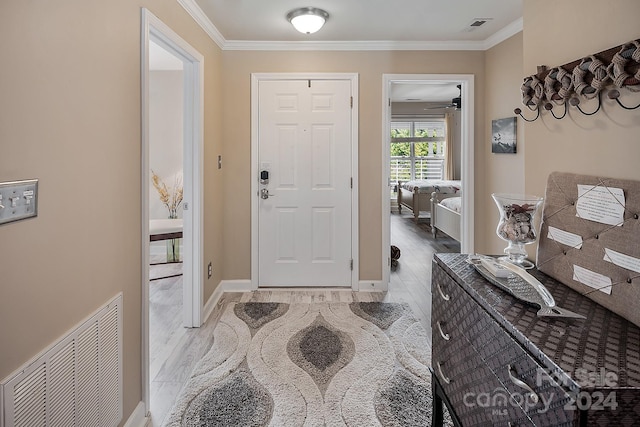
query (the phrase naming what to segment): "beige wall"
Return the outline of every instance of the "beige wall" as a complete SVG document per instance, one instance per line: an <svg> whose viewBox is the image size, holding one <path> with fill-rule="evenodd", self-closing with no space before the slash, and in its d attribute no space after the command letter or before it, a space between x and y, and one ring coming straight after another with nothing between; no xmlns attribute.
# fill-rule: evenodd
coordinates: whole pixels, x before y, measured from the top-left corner
<svg viewBox="0 0 640 427"><path fill-rule="evenodd" d="M275 52L229 51L224 53L224 121L226 202L224 212L225 234L224 279L249 279L251 262L250 231L250 186L251 182L250 147L250 73L281 72L340 72L357 73L359 77L359 144L360 280L380 280L382 276L381 258L382 220L381 216L382 142L382 75L395 73L450 74L475 74L476 103L475 132L477 146L483 146L484 125L482 101L484 94L484 52L470 51L446 52L442 51L426 52L401 51L345 52Z"/></svg>
<svg viewBox="0 0 640 427"><path fill-rule="evenodd" d="M26 2L19 0L3 0L0 4L0 51L3 57L0 81L0 181L33 178L40 179L38 218L0 226L0 379L7 376L120 291L124 293L124 419L128 417L141 399L141 286L140 92L140 6L146 6L205 56L205 155L210 159L221 152L221 115L220 80L221 52L174 0L114 0L103 2L68 0L52 2ZM221 173L214 168L215 162L207 161L205 165L205 261L214 260L217 276L207 282L205 296L209 296L220 279L221 230L220 211Z"/></svg>
<svg viewBox="0 0 640 427"><path fill-rule="evenodd" d="M603 109L593 116L584 116L571 107L568 117L557 121L545 111L537 121L525 125L526 154L525 159L525 191L534 194L543 194L548 174L553 171L561 171L627 179L640 179L638 136L640 132L640 116L637 110L627 112L608 100L603 104ZM640 3L636 0L618 0L610 2L601 2L593 0L524 0L524 75L535 74L537 65L558 66L638 38L638 18L640 14ZM623 88L621 98L630 105L637 105L640 101L640 94L634 94ZM584 103L580 105L587 111L592 111L594 103Z"/></svg>
<svg viewBox="0 0 640 427"><path fill-rule="evenodd" d="M485 93L484 104L486 125L484 138L481 145L477 145L483 163L479 170L482 182L481 188L476 187L476 237L476 250L482 253L493 254L501 254L507 243L498 238L495 232L498 220L498 211L491 197L493 192L524 193L524 162L527 145L524 136L524 121L518 116L516 127L517 147L517 154L491 153L492 132L491 120L515 116L513 109L521 106L522 62L523 58L522 47L523 34L520 32L485 52Z"/></svg>

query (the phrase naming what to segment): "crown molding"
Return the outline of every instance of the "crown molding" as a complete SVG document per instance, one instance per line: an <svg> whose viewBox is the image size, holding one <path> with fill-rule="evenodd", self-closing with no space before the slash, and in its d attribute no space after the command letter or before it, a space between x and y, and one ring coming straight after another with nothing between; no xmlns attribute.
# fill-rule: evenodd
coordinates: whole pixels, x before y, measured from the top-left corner
<svg viewBox="0 0 640 427"><path fill-rule="evenodd" d="M506 40L519 32L523 31L523 19L522 17L508 25L495 33L489 37L483 42L485 46L483 50L487 50Z"/></svg>
<svg viewBox="0 0 640 427"><path fill-rule="evenodd" d="M208 17L202 10L196 2L195 0L177 0L180 5L184 8L195 21L220 48L223 49L226 43L225 39Z"/></svg>
<svg viewBox="0 0 640 427"><path fill-rule="evenodd" d="M523 18L518 19L483 41L431 41L427 42L421 41L262 41L226 40L211 21L194 0L178 0L179 4L189 13L196 22L222 50L286 51L405 51L414 50L418 51L457 50L469 50L484 51L498 44L519 32L523 30Z"/></svg>
<svg viewBox="0 0 640 427"><path fill-rule="evenodd" d="M421 42L417 41L255 41L229 40L225 42L224 50L249 50L272 51L385 51L418 50L485 50L484 42L466 41Z"/></svg>

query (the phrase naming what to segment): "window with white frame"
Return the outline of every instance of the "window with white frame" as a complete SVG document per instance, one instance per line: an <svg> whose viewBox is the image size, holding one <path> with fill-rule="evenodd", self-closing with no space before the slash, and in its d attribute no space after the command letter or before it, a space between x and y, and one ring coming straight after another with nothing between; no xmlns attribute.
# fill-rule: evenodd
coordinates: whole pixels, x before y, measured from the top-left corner
<svg viewBox="0 0 640 427"><path fill-rule="evenodd" d="M429 120L401 121L391 121L390 168L391 182L396 184L400 181L404 182L416 179L443 179L444 173L444 145L446 140L444 119L433 119Z"/></svg>

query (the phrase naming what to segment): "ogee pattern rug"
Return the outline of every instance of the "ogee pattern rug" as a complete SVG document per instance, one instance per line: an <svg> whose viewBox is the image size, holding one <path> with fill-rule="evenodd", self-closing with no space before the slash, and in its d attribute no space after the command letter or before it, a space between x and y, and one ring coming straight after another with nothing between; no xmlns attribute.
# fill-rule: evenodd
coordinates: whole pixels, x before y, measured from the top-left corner
<svg viewBox="0 0 640 427"><path fill-rule="evenodd" d="M212 426L427 426L431 424L430 353L425 330L413 316L408 305L375 302L294 304L256 303L228 303L214 331L214 344L198 364L181 393L165 425L173 427Z"/></svg>

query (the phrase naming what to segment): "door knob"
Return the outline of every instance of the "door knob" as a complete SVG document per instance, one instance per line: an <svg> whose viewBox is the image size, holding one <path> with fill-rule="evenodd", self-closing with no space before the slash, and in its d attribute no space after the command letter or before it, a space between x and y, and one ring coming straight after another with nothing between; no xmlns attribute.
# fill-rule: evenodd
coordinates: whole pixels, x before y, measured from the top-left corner
<svg viewBox="0 0 640 427"><path fill-rule="evenodd" d="M268 189L266 188L262 188L260 192L260 197L263 199L267 199L270 197L274 197L275 195L270 194Z"/></svg>

